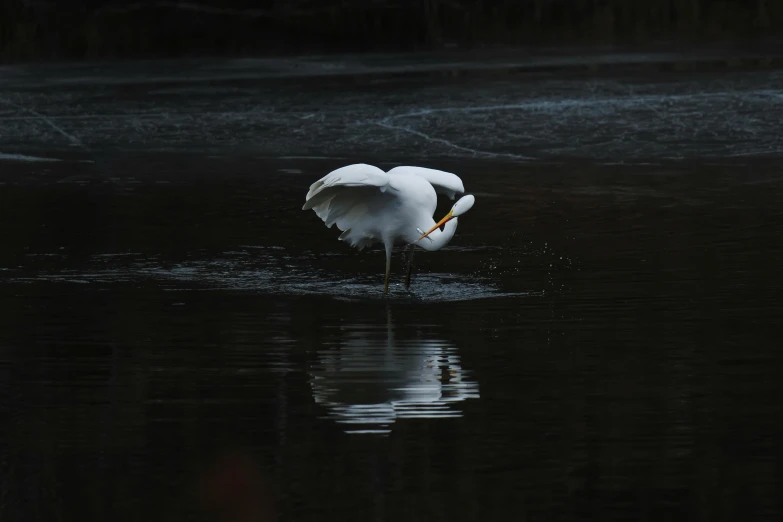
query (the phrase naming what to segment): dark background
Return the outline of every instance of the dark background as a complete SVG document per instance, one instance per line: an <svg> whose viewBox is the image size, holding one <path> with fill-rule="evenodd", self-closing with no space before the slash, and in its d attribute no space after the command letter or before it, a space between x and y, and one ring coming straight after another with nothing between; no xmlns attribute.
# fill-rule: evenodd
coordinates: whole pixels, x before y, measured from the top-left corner
<svg viewBox="0 0 783 522"><path fill-rule="evenodd" d="M524 0L54 1L0 0L0 62L24 64L0 67L0 521L120 520L265 521L341 520L470 521L780 520L783 512L783 358L779 338L783 283L782 72L769 54L783 23L783 0ZM395 296L381 297L383 259L379 249L355 253L301 205L309 184L336 167L361 161L387 168L401 163L458 172L478 200L447 250L417 255L412 297L401 289L402 255L394 254ZM387 435L349 434L336 409L390 401L398 391L418 390L432 356L444 384L455 370L481 394L452 404L449 418L420 414L389 423ZM418 54L347 57L338 53L445 50L461 58L510 47L522 62L546 48L561 50L576 70L548 71L529 67L485 77L453 74L469 65L456 59L447 74L398 77L377 72L387 66L436 69ZM728 44L764 52L754 63L726 58L706 72L645 52L658 46L681 51ZM637 58L655 62L644 70L604 70L582 50L640 49ZM335 52L325 59L222 60L227 57L292 55ZM211 57L218 59L125 63L121 59ZM333 406L316 400L320 388L336 389ZM87 60L30 67L29 62Z"/></svg>
<svg viewBox="0 0 783 522"><path fill-rule="evenodd" d="M88 59L236 55L370 51L406 51L448 47L470 48L515 45L647 45L664 42L688 44L727 41L753 43L776 36L783 27L783 2L768 0L346 0L339 1L303 0L276 1L272 0L151 0L129 1L103 0L56 2L41 0L4 0L0 6L0 56L4 61L27 60Z"/></svg>

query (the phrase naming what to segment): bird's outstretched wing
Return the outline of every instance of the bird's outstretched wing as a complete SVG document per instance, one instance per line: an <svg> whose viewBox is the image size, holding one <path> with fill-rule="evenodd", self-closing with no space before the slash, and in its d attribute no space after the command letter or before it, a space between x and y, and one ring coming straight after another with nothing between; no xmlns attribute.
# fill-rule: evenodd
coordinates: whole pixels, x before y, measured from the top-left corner
<svg viewBox="0 0 783 522"><path fill-rule="evenodd" d="M400 166L392 169L386 173L390 176L397 174L407 174L420 176L428 181L435 189L436 193L443 194L454 200L456 194L461 194L465 192L464 186L462 180L455 174L439 170L422 167L408 166Z"/></svg>
<svg viewBox="0 0 783 522"><path fill-rule="evenodd" d="M345 187L378 187L383 193L389 185L389 175L377 167L365 164L353 164L334 170L311 185L306 197L306 201L303 210L315 207Z"/></svg>
<svg viewBox="0 0 783 522"><path fill-rule="evenodd" d="M350 230L357 225L368 221L371 214L371 200L387 190L390 180L388 174L375 166L364 164L356 164L343 167L333 171L311 185L302 210L312 209L330 229L335 223L345 233L339 237L360 249L371 244L372 240L357 229Z"/></svg>

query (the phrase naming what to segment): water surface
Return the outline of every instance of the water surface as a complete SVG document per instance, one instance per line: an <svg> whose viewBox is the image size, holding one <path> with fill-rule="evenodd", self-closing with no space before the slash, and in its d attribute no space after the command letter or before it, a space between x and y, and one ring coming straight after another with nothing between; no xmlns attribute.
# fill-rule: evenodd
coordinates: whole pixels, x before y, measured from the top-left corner
<svg viewBox="0 0 783 522"><path fill-rule="evenodd" d="M695 137L704 128L681 118L677 143L665 144L667 116L685 108L679 104L633 137L598 146L592 161L564 158L556 163L461 151L415 162L457 172L477 199L447 249L417 254L412 288L403 288L403 254L395 254L391 295L382 295L384 256L380 249L355 253L302 205L308 185L335 167L360 160L388 168L394 140L363 157L343 157L329 144L310 147L308 159L288 148L275 155L201 149L152 132L149 151L123 143L110 132L135 139L140 135L121 128L128 119L103 118L107 132L87 135L66 119L17 118L19 130L58 126L78 144L3 142L0 164L0 411L3 417L0 451L0 511L4 520L238 520L238 512L272 512L281 520L731 520L779 520L783 419L780 344L783 182L772 125L775 107L736 101L746 127L712 127L721 140L733 139L726 129L747 134L741 159ZM452 145L478 128L491 137L486 117L470 111L459 117L432 109L421 124L462 126L446 137ZM568 134L586 136L583 118L597 117L596 100L573 109L555 139L565 151ZM607 124L644 126L644 115L619 104ZM728 111L722 94L699 111ZM535 110L541 125L554 121L546 103ZM704 157L666 161L658 148L680 155ZM173 118L187 135L201 127ZM664 89L661 104L681 102ZM499 142L495 152L523 155ZM275 137L274 127L261 127L258 136ZM420 159L428 152L398 144ZM736 85L760 86L738 76ZM767 72L765 89L777 89ZM630 146L646 135L643 148Z"/></svg>

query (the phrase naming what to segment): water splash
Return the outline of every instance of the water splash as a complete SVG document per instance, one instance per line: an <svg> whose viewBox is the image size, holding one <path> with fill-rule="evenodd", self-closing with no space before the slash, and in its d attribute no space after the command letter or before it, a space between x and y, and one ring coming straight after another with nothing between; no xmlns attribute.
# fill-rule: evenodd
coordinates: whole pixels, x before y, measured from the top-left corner
<svg viewBox="0 0 783 522"><path fill-rule="evenodd" d="M167 265L159 258L130 253L102 254L93 257L92 262L82 270L59 269L43 270L35 272L12 270L5 283L30 283L43 281L65 283L91 284L101 286L132 283L155 282L165 291L228 290L269 294L329 296L339 300L388 300L433 302L442 301L463 301L502 297L531 295L531 292L512 292L501 290L497 282L488 277L443 273L429 273L417 274L409 291L401 282L391 283L388 296L382 292L382 282L377 275L351 275L315 267L314 255L286 255L283 248L271 246L225 252L221 256Z"/></svg>

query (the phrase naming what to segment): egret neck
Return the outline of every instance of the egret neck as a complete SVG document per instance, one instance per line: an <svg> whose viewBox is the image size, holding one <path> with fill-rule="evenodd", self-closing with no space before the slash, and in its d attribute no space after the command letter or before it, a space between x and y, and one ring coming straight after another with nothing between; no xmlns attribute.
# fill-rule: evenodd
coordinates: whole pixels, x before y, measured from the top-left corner
<svg viewBox="0 0 783 522"><path fill-rule="evenodd" d="M427 233L423 235L414 244L428 251L436 251L447 245L453 237L456 231L459 219L455 218L444 219L445 225L442 231L439 229L440 223L434 227Z"/></svg>

